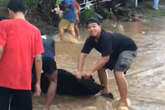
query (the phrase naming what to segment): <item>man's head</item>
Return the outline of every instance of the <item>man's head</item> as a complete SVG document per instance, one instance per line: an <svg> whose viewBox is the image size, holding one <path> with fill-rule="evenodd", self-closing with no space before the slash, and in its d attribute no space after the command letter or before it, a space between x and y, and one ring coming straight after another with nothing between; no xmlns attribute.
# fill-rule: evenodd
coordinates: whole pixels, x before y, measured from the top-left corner
<svg viewBox="0 0 165 110"><path fill-rule="evenodd" d="M25 5L24 0L9 0L7 7L8 9L9 18L14 18L17 12L18 13L22 13L24 15L26 11L26 9Z"/></svg>
<svg viewBox="0 0 165 110"><path fill-rule="evenodd" d="M56 62L54 61L55 60L49 57L43 57L42 60L42 65L44 73L50 80L54 80L55 79L57 75L57 72L56 69L57 71Z"/></svg>
<svg viewBox="0 0 165 110"><path fill-rule="evenodd" d="M100 36L101 30L100 22L96 19L94 18L89 18L87 22L87 27L89 36L98 38Z"/></svg>

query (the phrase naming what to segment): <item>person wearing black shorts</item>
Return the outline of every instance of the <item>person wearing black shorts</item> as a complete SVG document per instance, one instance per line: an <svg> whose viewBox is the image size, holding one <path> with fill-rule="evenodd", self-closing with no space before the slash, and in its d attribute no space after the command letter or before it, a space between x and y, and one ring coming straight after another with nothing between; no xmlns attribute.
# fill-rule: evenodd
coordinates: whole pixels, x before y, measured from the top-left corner
<svg viewBox="0 0 165 110"><path fill-rule="evenodd" d="M44 47L44 52L42 55L42 65L43 73L41 76L41 82L40 84L42 93L45 93L46 95L46 103L44 107L44 110L50 110L50 107L53 100L56 94L60 94L74 96L88 96L97 94L100 90L104 89L102 88L104 87L96 83L94 79L91 77L87 79L83 78L80 80L72 73L64 69L57 69L55 58L55 44L54 40L50 37L46 35L42 35L42 40ZM32 75L32 91L34 91L35 83L36 83L35 72L36 72L35 68L35 64L33 64Z"/></svg>
<svg viewBox="0 0 165 110"><path fill-rule="evenodd" d="M34 61L36 65L35 64L36 74L36 83L34 84L35 92L34 91L35 96L40 96L40 75L42 71L42 66L41 53L43 53L43 48L42 41L39 29L34 26L27 21L25 17L26 11L26 9L25 4L23 0L9 0L8 5L7 5L9 20L4 17L0 17L0 110L32 110L32 104L31 83L31 72L33 60L33 57L35 57Z"/></svg>
<svg viewBox="0 0 165 110"><path fill-rule="evenodd" d="M42 59L43 65L43 69L44 73L41 76L41 91L46 94L46 103L44 107L44 110L49 110L52 102L56 94L56 93L62 95L79 96L89 96L94 95L101 91L103 88L104 87L96 83L94 79L91 77L87 78L89 79L82 78L81 80L77 78L74 74L64 69L57 69L55 60L49 57L43 56ZM32 85L32 91L34 90L35 78L32 79L34 79ZM33 75L35 75L35 71L33 70ZM34 67L32 68L34 69Z"/></svg>
<svg viewBox="0 0 165 110"><path fill-rule="evenodd" d="M108 80L107 75L105 71L107 69L113 70L118 87L118 88L120 95L120 101L119 106L124 106L128 107L127 100L127 82L124 75L129 68L131 64L133 59L136 57L136 53L137 47L134 41L130 38L124 35L118 33L114 33L106 31L102 29L98 20L94 18L90 18L87 22L87 28L89 36L86 41L81 51L81 53L79 57L77 72L77 76L79 79L83 75L87 77L91 75L97 71L101 84L105 87L102 94L104 95L108 95L109 94L108 85ZM100 54L101 52L101 57L97 62L95 65L88 69L88 70L90 70L85 73L83 73L83 68L85 61L86 56L88 55L93 48L97 50Z"/></svg>

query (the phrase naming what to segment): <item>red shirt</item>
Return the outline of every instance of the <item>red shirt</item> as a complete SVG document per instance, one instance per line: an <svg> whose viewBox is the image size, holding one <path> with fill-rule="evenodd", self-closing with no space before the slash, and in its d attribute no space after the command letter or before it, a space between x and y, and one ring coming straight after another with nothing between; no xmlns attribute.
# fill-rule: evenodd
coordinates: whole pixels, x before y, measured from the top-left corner
<svg viewBox="0 0 165 110"><path fill-rule="evenodd" d="M76 13L79 17L80 15L80 7L79 3L75 0L74 3L76 11Z"/></svg>
<svg viewBox="0 0 165 110"><path fill-rule="evenodd" d="M3 52L2 57L0 60L0 87L4 87L13 89L24 90L30 90L31 88L31 75L33 59L34 56L43 52L43 48L41 36L40 31L35 27L27 21L23 19L12 19L10 20L4 20L0 22L0 45L3 46L4 51Z"/></svg>

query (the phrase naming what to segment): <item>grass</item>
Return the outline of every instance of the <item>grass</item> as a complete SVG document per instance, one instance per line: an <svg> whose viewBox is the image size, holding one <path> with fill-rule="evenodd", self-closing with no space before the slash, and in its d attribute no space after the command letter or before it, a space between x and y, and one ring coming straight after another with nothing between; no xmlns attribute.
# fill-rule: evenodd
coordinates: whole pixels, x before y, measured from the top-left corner
<svg viewBox="0 0 165 110"><path fill-rule="evenodd" d="M151 1L149 2L144 2L140 4L139 5L137 9L137 11L138 11L143 14L144 18L151 19L154 17L160 17L165 16L165 8L161 8L158 10L153 9L152 6L152 2Z"/></svg>

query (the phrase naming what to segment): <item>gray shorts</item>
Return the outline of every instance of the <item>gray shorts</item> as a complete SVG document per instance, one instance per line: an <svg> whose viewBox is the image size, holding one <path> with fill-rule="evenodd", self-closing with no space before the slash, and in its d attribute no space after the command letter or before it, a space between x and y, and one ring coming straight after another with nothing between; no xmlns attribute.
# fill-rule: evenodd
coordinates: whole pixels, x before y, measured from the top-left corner
<svg viewBox="0 0 165 110"><path fill-rule="evenodd" d="M137 51L131 51L128 50L121 52L114 67L114 71L119 71L126 72L130 67L134 58L136 57L137 53Z"/></svg>

